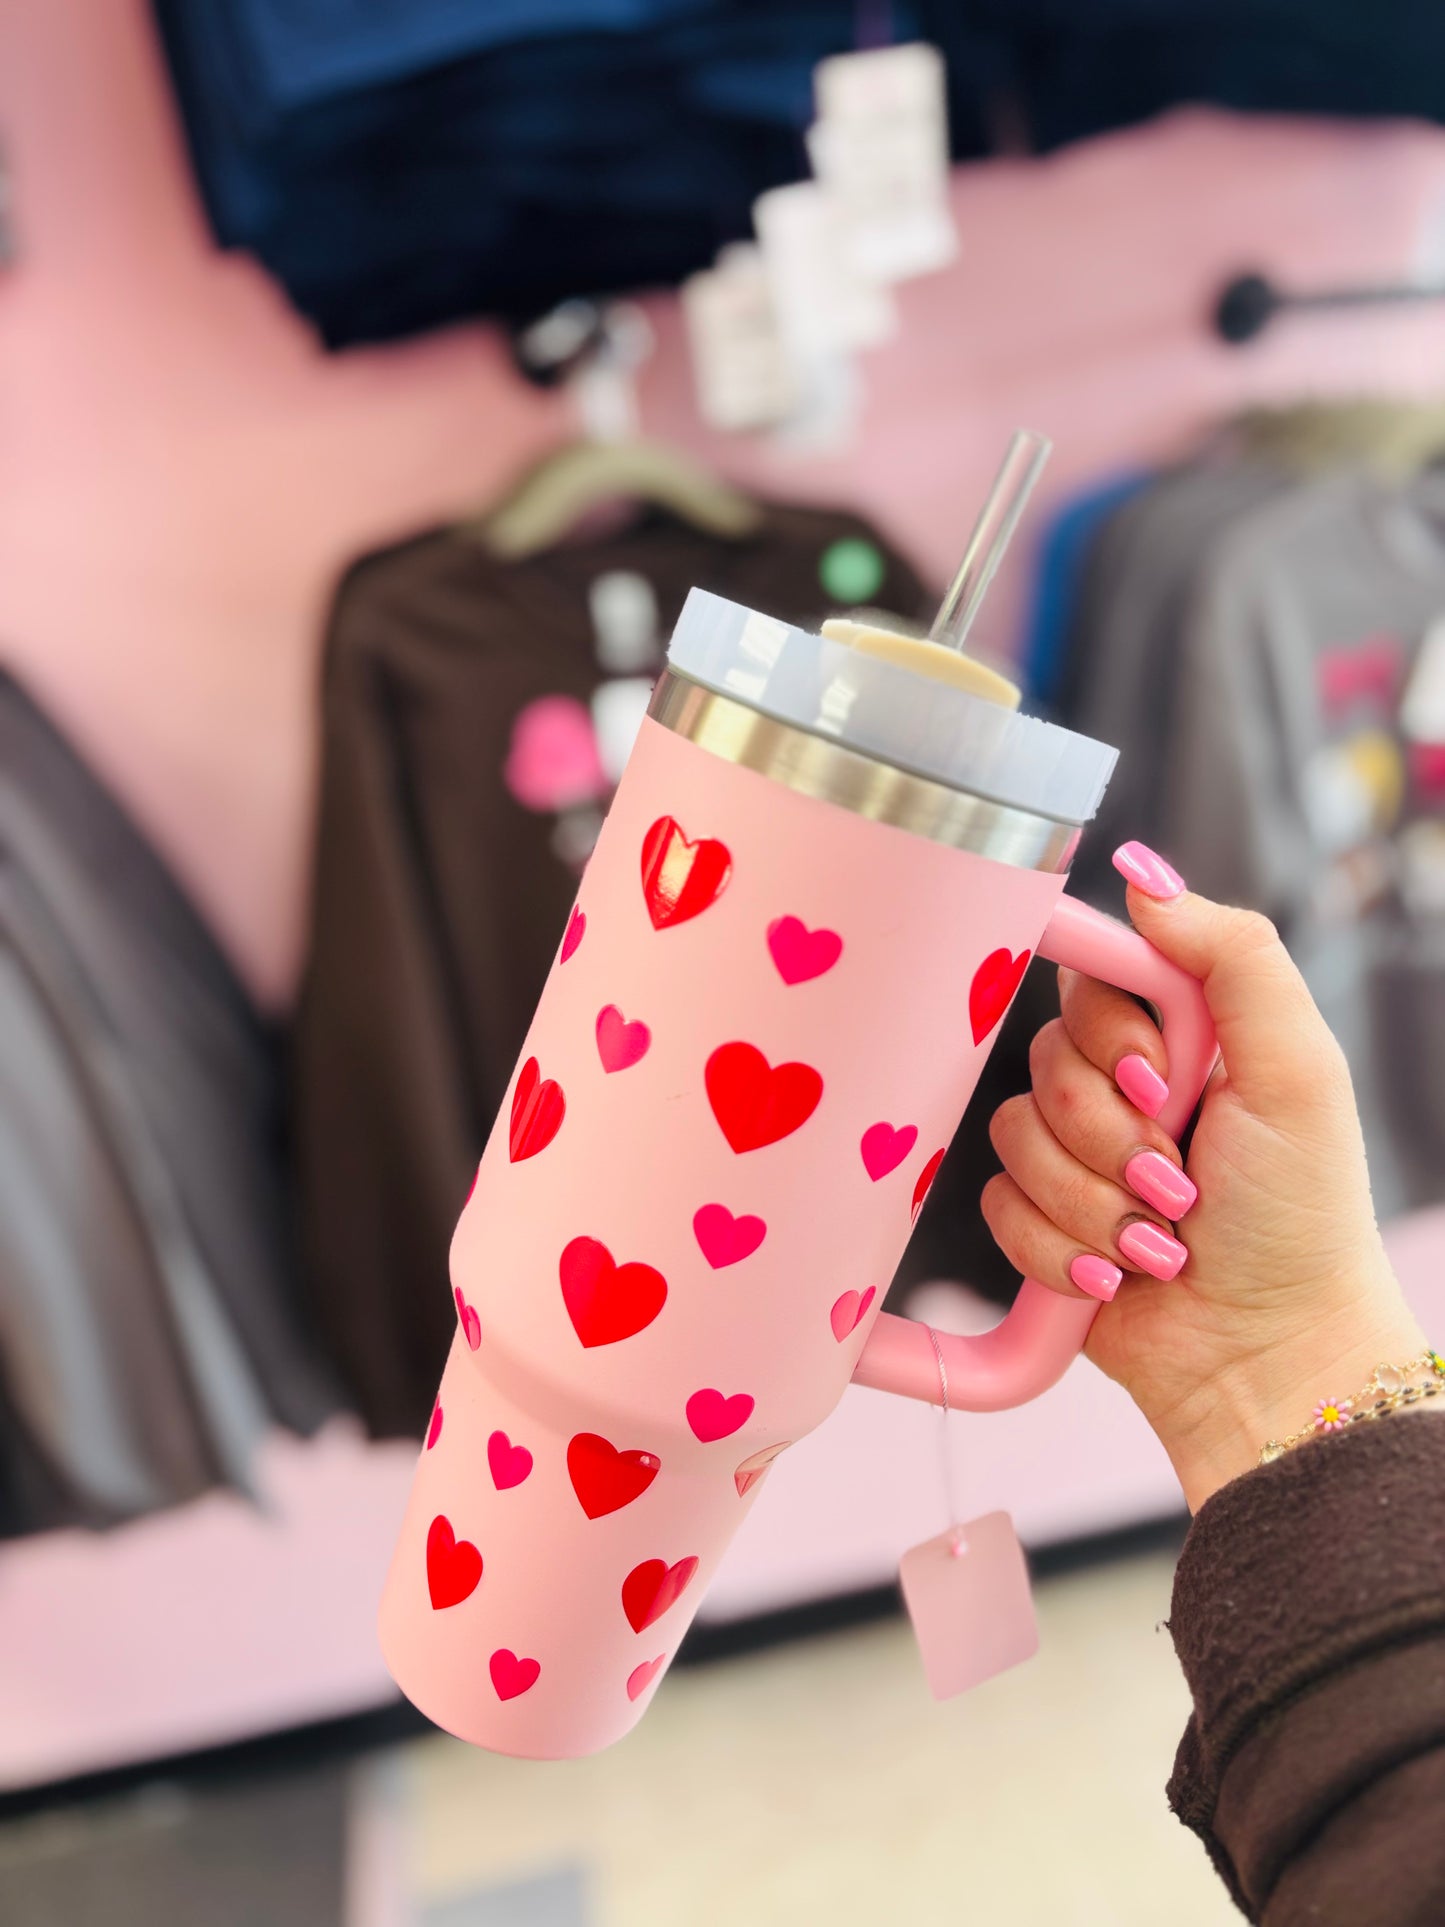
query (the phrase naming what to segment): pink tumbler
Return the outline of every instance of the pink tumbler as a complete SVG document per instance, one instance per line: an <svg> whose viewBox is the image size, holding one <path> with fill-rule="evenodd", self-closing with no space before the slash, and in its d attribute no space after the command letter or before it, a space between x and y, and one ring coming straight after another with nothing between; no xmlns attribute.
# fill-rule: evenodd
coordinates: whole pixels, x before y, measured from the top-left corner
<svg viewBox="0 0 1445 1927"><path fill-rule="evenodd" d="M1211 1067L1215 1045L1197 985L1128 930L1061 896L1069 862L1116 759L1105 746L694 590L583 885L450 1251L458 1325L381 1604L380 1640L404 1692L441 1727L503 1754L565 1758L608 1746L645 1710L770 1462L830 1413L850 1380L936 1402L939 1367L926 1329L878 1308L998 1027L1032 954L1071 964L1149 999L1161 1014L1171 1069L1166 1128L1181 1129ZM1012 1310L990 1334L941 1338L952 1405L986 1411L1029 1400L1056 1381L1082 1346L1096 1307L1026 1281Z"/></svg>

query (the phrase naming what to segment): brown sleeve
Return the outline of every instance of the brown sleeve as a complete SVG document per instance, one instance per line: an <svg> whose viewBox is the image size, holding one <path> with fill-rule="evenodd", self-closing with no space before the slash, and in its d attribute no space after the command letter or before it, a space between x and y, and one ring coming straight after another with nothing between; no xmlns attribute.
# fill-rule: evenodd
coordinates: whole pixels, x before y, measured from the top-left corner
<svg viewBox="0 0 1445 1927"><path fill-rule="evenodd" d="M1176 1574L1170 1629L1195 1702L1167 1791L1173 1811L1199 1835L1242 1910L1265 1927L1354 1927L1387 1919L1394 1927L1439 1927L1445 1920L1445 1416L1433 1409L1392 1417L1304 1447L1227 1485L1201 1509L1189 1533Z"/></svg>

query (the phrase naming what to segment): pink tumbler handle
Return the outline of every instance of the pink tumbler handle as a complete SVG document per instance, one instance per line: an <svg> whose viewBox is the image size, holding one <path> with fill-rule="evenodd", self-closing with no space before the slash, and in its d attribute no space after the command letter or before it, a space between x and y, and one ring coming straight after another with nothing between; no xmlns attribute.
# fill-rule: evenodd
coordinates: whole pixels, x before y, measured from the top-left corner
<svg viewBox="0 0 1445 1927"><path fill-rule="evenodd" d="M1215 1062L1218 1044L1199 981L1164 958L1134 931L1072 898L1062 896L1037 947L1037 956L1080 970L1143 998L1157 1007L1168 1052L1169 1094L1157 1121L1177 1139L1192 1114ZM1032 1279L1024 1279L1012 1309L995 1328L979 1336L938 1333L952 1408L981 1411L1002 1410L1027 1402L1057 1382L1083 1346L1099 1306L1092 1300L1067 1298ZM940 1401L940 1373L927 1326L886 1312L876 1319L853 1376L857 1383L934 1403Z"/></svg>

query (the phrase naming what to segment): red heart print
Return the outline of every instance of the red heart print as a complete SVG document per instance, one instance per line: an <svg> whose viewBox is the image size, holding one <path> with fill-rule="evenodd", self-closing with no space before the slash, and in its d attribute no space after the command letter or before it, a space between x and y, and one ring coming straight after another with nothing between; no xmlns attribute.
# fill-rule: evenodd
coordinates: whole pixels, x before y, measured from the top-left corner
<svg viewBox="0 0 1445 1927"><path fill-rule="evenodd" d="M935 1152L923 1169L915 1185L912 1200L912 1219L915 1223L940 1168L946 1153L946 1147Z"/></svg>
<svg viewBox="0 0 1445 1927"><path fill-rule="evenodd" d="M715 1049L706 1065L705 1084L714 1115L733 1151L740 1154L776 1143L799 1129L814 1112L823 1094L823 1079L815 1069L805 1063L785 1063L773 1068L760 1050L746 1042L732 1042Z"/></svg>
<svg viewBox="0 0 1445 1927"><path fill-rule="evenodd" d="M512 1444L506 1431L496 1430L489 1437L487 1450L489 1467L495 1488L499 1491L511 1489L525 1481L533 1467L533 1456L526 1448Z"/></svg>
<svg viewBox="0 0 1445 1927"><path fill-rule="evenodd" d="M511 1162L518 1162L536 1155L552 1142L561 1126L565 1115L565 1097L560 1085L550 1079L543 1080L535 1057L527 1059L518 1076L511 1104L509 1149Z"/></svg>
<svg viewBox="0 0 1445 1927"><path fill-rule="evenodd" d="M635 1065L648 1051L651 1040L650 1028L641 1020L627 1021L615 1005L607 1005L599 1012L596 1023L596 1038L600 1059L606 1072L615 1073Z"/></svg>
<svg viewBox="0 0 1445 1927"><path fill-rule="evenodd" d="M884 1121L871 1126L863 1135L860 1146L863 1163L871 1180L877 1182L895 1170L908 1156L917 1141L917 1127L909 1125L896 1129Z"/></svg>
<svg viewBox="0 0 1445 1927"><path fill-rule="evenodd" d="M830 1313L831 1327L836 1340L841 1343L856 1329L866 1315L876 1296L876 1287L870 1285L864 1293L851 1289L845 1292L835 1301Z"/></svg>
<svg viewBox="0 0 1445 1927"><path fill-rule="evenodd" d="M767 1225L761 1217L747 1215L736 1216L726 1207L718 1203L703 1205L695 1214L693 1222L695 1237L706 1260L713 1269L722 1269L742 1261L758 1249L766 1237Z"/></svg>
<svg viewBox="0 0 1445 1927"><path fill-rule="evenodd" d="M703 1442L713 1442L732 1435L746 1423L754 1408L755 1401L752 1395L741 1393L726 1397L716 1389L708 1388L695 1392L687 1401L685 1409L689 1424L696 1437Z"/></svg>
<svg viewBox="0 0 1445 1927"><path fill-rule="evenodd" d="M646 905L654 928L660 930L689 921L710 907L724 891L731 875L731 853L721 841L706 838L690 843L674 817L662 816L649 829L642 845L641 872Z"/></svg>
<svg viewBox="0 0 1445 1927"><path fill-rule="evenodd" d="M971 984L969 994L969 1014L975 1045L981 1044L1001 1019L1017 989L1032 954L1027 948L1014 957L1006 947L991 952L978 967Z"/></svg>
<svg viewBox="0 0 1445 1927"><path fill-rule="evenodd" d="M667 1297L667 1282L656 1269L639 1261L617 1265L605 1244L588 1237L574 1238L562 1253L559 1267L564 1303L583 1347L592 1348L629 1338L652 1324Z"/></svg>
<svg viewBox="0 0 1445 1927"><path fill-rule="evenodd" d="M828 972L837 962L843 950L843 939L835 932L825 927L810 931L799 918L789 915L774 920L767 928L767 943L773 962L784 982L791 986L812 980Z"/></svg>
<svg viewBox="0 0 1445 1927"><path fill-rule="evenodd" d="M489 1662L489 1671L494 1689L501 1700L510 1700L526 1692L534 1685L540 1674L540 1661L530 1657L520 1658L508 1648L494 1651Z"/></svg>
<svg viewBox="0 0 1445 1927"><path fill-rule="evenodd" d="M630 1700L634 1702L645 1692L666 1662L666 1655L662 1654L637 1666L627 1678L627 1693Z"/></svg>
<svg viewBox="0 0 1445 1927"><path fill-rule="evenodd" d="M441 1434L443 1422L443 1409L438 1401L434 1408L429 1424L425 1442L425 1449L429 1451L434 1448Z"/></svg>
<svg viewBox="0 0 1445 1927"><path fill-rule="evenodd" d="M465 1540L457 1540L449 1520L443 1515L436 1515L429 1528L426 1551L427 1579L433 1610L443 1610L464 1602L476 1588L482 1576L483 1560L477 1546Z"/></svg>
<svg viewBox="0 0 1445 1927"><path fill-rule="evenodd" d="M469 1348L475 1351L479 1348L481 1340L481 1330L479 1316L475 1308L468 1304L460 1287L456 1287L453 1292L460 1322Z"/></svg>
<svg viewBox="0 0 1445 1927"><path fill-rule="evenodd" d="M564 964L573 956L582 941L587 927L586 915L577 907L573 908L561 945L559 962Z"/></svg>
<svg viewBox="0 0 1445 1927"><path fill-rule="evenodd" d="M641 1563L629 1573L623 1583L621 1593L625 1614L634 1631L639 1633L658 1620L680 1597L696 1573L700 1562L696 1556L689 1556L669 1567L663 1559L655 1558Z"/></svg>
<svg viewBox="0 0 1445 1927"><path fill-rule="evenodd" d="M752 1455L737 1467L734 1474L735 1485L739 1497L744 1497L763 1478L773 1461L788 1448L788 1441L780 1441Z"/></svg>
<svg viewBox="0 0 1445 1927"><path fill-rule="evenodd" d="M661 1468L656 1454L637 1449L619 1450L601 1435L583 1433L573 1436L567 1450L567 1467L573 1489L587 1517L594 1520L628 1506L646 1491Z"/></svg>

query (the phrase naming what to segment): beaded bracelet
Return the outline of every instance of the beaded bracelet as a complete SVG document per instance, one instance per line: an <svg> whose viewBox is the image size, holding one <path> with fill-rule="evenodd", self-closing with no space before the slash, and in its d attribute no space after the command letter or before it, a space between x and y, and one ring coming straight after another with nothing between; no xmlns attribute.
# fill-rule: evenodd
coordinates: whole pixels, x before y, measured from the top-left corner
<svg viewBox="0 0 1445 1927"><path fill-rule="evenodd" d="M1445 1396L1445 1354L1429 1350L1403 1366L1378 1365L1365 1386L1350 1399L1322 1399L1316 1406L1310 1425L1281 1440L1270 1440L1262 1449L1257 1463L1262 1465L1272 1462L1291 1449L1311 1439L1340 1431L1352 1424L1373 1420L1437 1395Z"/></svg>

